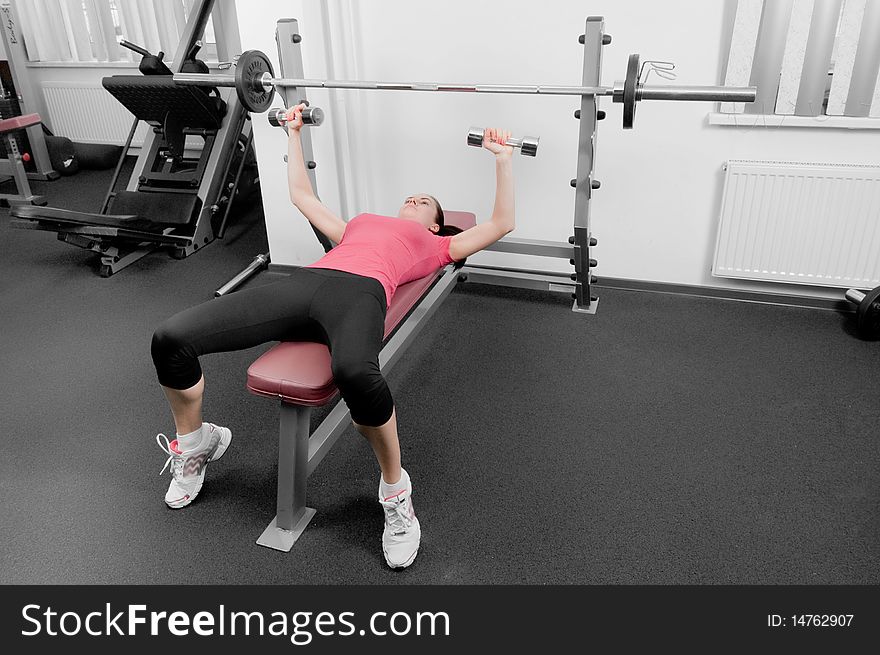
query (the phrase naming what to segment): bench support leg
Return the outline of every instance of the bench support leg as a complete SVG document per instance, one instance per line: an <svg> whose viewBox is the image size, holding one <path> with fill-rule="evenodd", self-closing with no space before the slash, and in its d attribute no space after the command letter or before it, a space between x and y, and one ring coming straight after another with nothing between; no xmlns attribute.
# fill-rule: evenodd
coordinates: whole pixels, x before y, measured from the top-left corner
<svg viewBox="0 0 880 655"><path fill-rule="evenodd" d="M307 407L282 403L280 415L277 510L276 516L258 539L257 544L278 550L289 552L314 515L316 510L305 506L308 471L308 457L311 408Z"/></svg>

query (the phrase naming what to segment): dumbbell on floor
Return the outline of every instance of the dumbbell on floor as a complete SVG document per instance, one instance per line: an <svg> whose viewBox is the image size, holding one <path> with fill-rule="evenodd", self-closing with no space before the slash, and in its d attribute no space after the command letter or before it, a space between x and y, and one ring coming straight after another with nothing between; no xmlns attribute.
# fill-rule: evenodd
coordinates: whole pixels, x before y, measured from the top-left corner
<svg viewBox="0 0 880 655"><path fill-rule="evenodd" d="M317 107L306 107L302 112L302 117L304 125L320 126L323 122L324 118L324 114L323 110ZM279 108L269 111L268 116L269 123L274 127L278 127L283 126L287 122L286 118L287 110Z"/></svg>
<svg viewBox="0 0 880 655"><path fill-rule="evenodd" d="M845 296L847 300L857 305L857 309L858 327L859 333L863 338L874 339L880 338L880 286L866 293L853 289L847 290Z"/></svg>
<svg viewBox="0 0 880 655"><path fill-rule="evenodd" d="M509 138L505 144L515 148L519 148L522 155L535 157L537 152L539 137L533 137L527 136L521 139ZM473 127L469 129L467 145L475 147L482 147L484 136L484 128Z"/></svg>

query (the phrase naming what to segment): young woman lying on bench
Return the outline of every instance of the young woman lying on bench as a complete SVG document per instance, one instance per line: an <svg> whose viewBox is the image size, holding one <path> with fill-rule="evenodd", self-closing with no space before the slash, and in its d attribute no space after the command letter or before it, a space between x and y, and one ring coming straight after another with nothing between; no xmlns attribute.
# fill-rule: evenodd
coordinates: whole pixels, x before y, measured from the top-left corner
<svg viewBox="0 0 880 655"><path fill-rule="evenodd" d="M173 509L187 506L197 497L204 480L207 463L221 458L232 440L231 429L202 421L202 398L205 384L198 358L203 354L245 349L270 341L315 341L330 347L334 381L350 411L353 423L373 447L381 472L378 497L385 514L383 549L387 563L394 569L411 565L418 551L422 531L412 504L413 482L402 467L394 402L377 360L383 343L386 313L398 286L420 278L482 250L515 229L512 148L504 144L511 133L487 128L482 146L495 156L497 181L495 203L491 220L463 231L444 225L444 213L435 197L420 193L407 197L395 218L362 213L346 223L321 203L311 188L303 156L300 137L302 104L288 110L288 176L291 201L315 227L338 245L313 264L296 270L285 280L220 297L176 314L157 327L152 342L152 355L159 381L170 404L177 435L172 442L162 433L156 437L168 457L173 477L164 500Z"/></svg>

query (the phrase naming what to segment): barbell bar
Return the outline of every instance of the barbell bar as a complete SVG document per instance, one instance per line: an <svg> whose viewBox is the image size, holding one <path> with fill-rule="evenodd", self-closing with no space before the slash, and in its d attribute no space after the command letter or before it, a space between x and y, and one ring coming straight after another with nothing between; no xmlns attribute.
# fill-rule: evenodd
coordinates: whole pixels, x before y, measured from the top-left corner
<svg viewBox="0 0 880 655"><path fill-rule="evenodd" d="M173 75L173 80L179 84L214 87L235 87L244 107L253 113L268 110L275 88L283 87L449 92L597 96L611 96L614 103L624 103L624 129L632 128L636 102L643 100L701 101L714 102L753 102L756 97L756 87L696 86L649 86L638 83L639 54L630 55L627 68L627 79L610 86L501 85L497 84L471 84L424 82L398 82L281 78L274 78L271 65L265 54L256 50L248 50L237 59L235 76L212 74L178 73Z"/></svg>

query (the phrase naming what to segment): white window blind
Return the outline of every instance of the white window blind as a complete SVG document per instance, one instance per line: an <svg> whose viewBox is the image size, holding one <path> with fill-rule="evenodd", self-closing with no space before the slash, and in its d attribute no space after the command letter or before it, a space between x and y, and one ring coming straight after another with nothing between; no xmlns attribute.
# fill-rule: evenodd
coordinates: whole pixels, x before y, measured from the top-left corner
<svg viewBox="0 0 880 655"><path fill-rule="evenodd" d="M164 61L172 61L196 0L10 0L14 3L22 24L21 27L29 60L35 62L140 62L140 55L118 44L123 39L140 46L155 54L161 51L165 53ZM213 16L206 26L202 47L197 56L206 61L218 61Z"/></svg>
<svg viewBox="0 0 880 655"><path fill-rule="evenodd" d="M738 0L724 84L740 86L751 85L757 86L757 101L753 103L722 103L720 111L725 114L751 114L804 117L880 118L880 0ZM867 128L869 120L858 123Z"/></svg>

